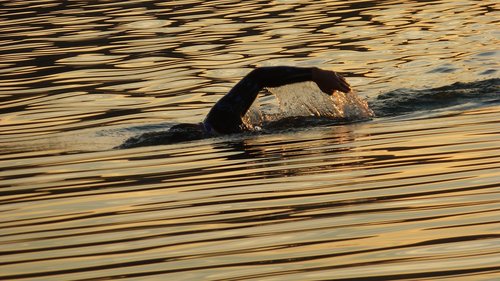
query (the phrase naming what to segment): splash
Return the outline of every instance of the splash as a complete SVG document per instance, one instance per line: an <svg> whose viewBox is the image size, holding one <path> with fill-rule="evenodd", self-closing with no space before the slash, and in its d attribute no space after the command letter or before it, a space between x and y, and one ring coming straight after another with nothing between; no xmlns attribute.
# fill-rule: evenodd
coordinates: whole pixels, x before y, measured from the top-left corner
<svg viewBox="0 0 500 281"><path fill-rule="evenodd" d="M251 108L246 118L250 124L256 125L260 125L267 122L274 122L283 119L298 118L303 117L302 119L311 117L310 120L318 119L325 120L347 122L353 122L371 119L374 115L367 102L353 92L345 93L337 91L331 96L324 94L313 82L304 82L267 89L275 98L278 105L273 108L269 109L258 104Z"/></svg>

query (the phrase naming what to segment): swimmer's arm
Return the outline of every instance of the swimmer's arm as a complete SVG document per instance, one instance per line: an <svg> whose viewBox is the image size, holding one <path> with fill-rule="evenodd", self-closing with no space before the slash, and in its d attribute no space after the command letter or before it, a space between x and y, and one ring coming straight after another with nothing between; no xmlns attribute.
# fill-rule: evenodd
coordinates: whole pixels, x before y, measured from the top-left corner
<svg viewBox="0 0 500 281"><path fill-rule="evenodd" d="M336 89L347 93L351 90L349 85L342 76L333 71L324 70L314 67L309 68L285 66L276 66L274 67L261 67L253 70L232 88L230 92L218 101L209 114L207 120L211 120L214 114L224 108L225 111L231 111L242 118L256 98L261 89L267 87L277 87L300 82L311 81L315 82L322 91L329 95L333 94Z"/></svg>
<svg viewBox="0 0 500 281"><path fill-rule="evenodd" d="M324 93L331 95L336 90L347 92L352 91L346 80L339 74L333 71L323 70L315 67L307 68L283 66L278 66L276 67L262 67L254 70L247 76L252 80L259 84L262 87L277 87L300 82L311 81L315 82Z"/></svg>
<svg viewBox="0 0 500 281"><path fill-rule="evenodd" d="M237 132L241 130L242 118L255 100L258 94L262 88L269 87L277 87L300 82L311 81L315 82L322 91L329 95L333 94L336 89L347 93L351 90L349 85L342 76L333 71L328 71L313 67L309 68L282 66L274 67L263 67L255 69L248 74L239 82L223 97L213 106L204 121L205 126L220 134Z"/></svg>

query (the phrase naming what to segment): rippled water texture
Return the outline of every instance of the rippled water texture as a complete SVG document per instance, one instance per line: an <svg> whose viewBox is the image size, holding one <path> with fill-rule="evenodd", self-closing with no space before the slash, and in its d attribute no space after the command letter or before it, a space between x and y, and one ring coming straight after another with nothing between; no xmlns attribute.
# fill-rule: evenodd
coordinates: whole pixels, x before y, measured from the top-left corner
<svg viewBox="0 0 500 281"><path fill-rule="evenodd" d="M0 280L500 280L500 176L499 1L283 1L147 1L35 1L0 1ZM373 120L357 122L293 124L262 134L250 133L167 145L112 150L129 137L152 131L162 131L180 122L200 122L213 104L253 67L283 65L331 68L344 74L360 96L366 98L377 116ZM263 93L258 102L263 109L277 101L293 116L295 97L303 85ZM315 98L301 101L311 105Z"/></svg>

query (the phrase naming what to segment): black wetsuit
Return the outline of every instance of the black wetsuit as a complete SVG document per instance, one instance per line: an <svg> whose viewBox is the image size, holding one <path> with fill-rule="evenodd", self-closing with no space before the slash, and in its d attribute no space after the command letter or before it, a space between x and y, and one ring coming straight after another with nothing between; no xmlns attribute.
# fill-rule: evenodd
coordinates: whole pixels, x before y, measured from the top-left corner
<svg viewBox="0 0 500 281"><path fill-rule="evenodd" d="M210 135L227 134L236 133L248 130L242 119L256 98L259 92L265 87L276 87L298 82L311 81L313 68L306 68L283 66L278 66L274 67L264 67L258 68L252 71L239 82L223 97L214 105L203 122L203 126L206 134Z"/></svg>

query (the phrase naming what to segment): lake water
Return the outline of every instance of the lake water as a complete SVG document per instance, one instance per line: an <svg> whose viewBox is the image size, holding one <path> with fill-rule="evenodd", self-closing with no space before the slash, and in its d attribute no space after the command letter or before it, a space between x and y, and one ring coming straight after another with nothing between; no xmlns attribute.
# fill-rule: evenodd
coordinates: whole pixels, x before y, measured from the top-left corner
<svg viewBox="0 0 500 281"><path fill-rule="evenodd" d="M452 280L500 280L500 73L500 6L496 0L465 1L243 1L159 0L109 1L0 0L0 280ZM377 116L368 121L295 124L265 133L250 133L175 144L124 149L112 149L130 137L153 131L162 131L180 122L200 122L213 104L252 68L275 65L316 66L342 72L360 96L366 98ZM267 91L259 99L260 107L271 106L275 96ZM290 89L280 89L282 96L305 87L298 84Z"/></svg>

